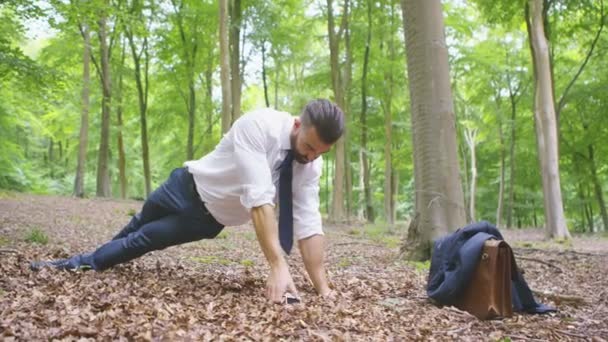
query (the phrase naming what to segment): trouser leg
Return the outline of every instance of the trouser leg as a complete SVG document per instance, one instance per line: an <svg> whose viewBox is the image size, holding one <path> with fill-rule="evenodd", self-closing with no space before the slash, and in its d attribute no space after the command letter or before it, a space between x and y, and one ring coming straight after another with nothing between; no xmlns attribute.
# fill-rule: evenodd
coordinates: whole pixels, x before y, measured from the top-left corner
<svg viewBox="0 0 608 342"><path fill-rule="evenodd" d="M195 217L170 215L157 220L145 224L138 230L129 234L125 237L113 240L103 245L90 255L85 262L89 262L94 269L100 271L121 263L126 262L139 257L151 251L163 249L172 246L206 238L212 238L221 232L224 227L213 219L201 220ZM208 217L212 218L209 214Z"/></svg>
<svg viewBox="0 0 608 342"><path fill-rule="evenodd" d="M191 176L185 168L178 168L173 170L167 180L160 186L150 194L144 203L140 212L133 216L129 223L116 235L111 239L113 240L125 237L130 233L136 231L145 224L159 219L166 216L179 214L187 208L200 202L200 199L194 190L194 184Z"/></svg>
<svg viewBox="0 0 608 342"><path fill-rule="evenodd" d="M82 262L92 266L95 270L102 270L123 262L129 261L151 251L163 249L170 246L206 238L213 238L223 229L223 225L217 222L204 206L194 188L194 182L190 173L184 168L180 168L173 171L168 180L150 195L139 214L135 216L125 228L109 242L101 246L93 253L81 255Z"/></svg>

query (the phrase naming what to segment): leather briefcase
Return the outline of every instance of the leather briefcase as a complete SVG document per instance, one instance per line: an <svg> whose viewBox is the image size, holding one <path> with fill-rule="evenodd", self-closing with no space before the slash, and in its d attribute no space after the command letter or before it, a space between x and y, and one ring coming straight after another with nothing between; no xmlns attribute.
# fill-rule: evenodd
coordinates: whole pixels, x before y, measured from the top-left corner
<svg viewBox="0 0 608 342"><path fill-rule="evenodd" d="M511 317L513 311L512 307L511 284L512 277L516 271L513 254L511 248L505 241L490 239L485 242L480 258L468 285L465 289L460 299L454 305L460 309L468 312L482 320L507 317Z"/></svg>

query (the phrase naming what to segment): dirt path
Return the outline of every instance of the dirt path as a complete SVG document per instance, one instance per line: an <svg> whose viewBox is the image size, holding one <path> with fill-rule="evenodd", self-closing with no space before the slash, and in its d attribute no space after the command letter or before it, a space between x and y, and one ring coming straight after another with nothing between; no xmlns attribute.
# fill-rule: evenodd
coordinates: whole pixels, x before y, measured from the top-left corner
<svg viewBox="0 0 608 342"><path fill-rule="evenodd" d="M504 232L507 239L515 249L530 286L540 294L536 298L547 304L559 306L559 313L541 316L519 315L504 320L483 322L453 308L439 308L430 303L425 294L426 270L422 264L411 264L396 260L397 248L383 246L381 241L373 241L352 235L351 227L325 227L329 242L327 259L331 279L340 296L335 301L327 302L317 297L306 279L298 252L290 260L292 274L304 301L304 305L284 306L268 304L263 296L267 268L251 226L227 228L217 239L193 243L150 254L134 262L99 273L91 272L79 273L44 270L35 274L28 269L28 260L60 257L89 250L108 239L129 220L129 215L140 208L141 202L109 200L83 200L48 196L17 195L0 199L0 340L76 339L81 338L131 340L204 340L233 339L274 340L279 339L302 340L498 340L506 336L513 340L608 340L608 256L608 241L604 238L590 237L576 238L572 247L545 243L539 231ZM39 231L49 238L46 245L24 241L33 231Z"/></svg>

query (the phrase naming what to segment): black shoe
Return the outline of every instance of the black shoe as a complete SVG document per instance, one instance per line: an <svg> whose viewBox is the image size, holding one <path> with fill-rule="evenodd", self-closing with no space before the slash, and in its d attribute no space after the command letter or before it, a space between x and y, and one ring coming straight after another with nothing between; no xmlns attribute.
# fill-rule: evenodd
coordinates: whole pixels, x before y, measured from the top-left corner
<svg viewBox="0 0 608 342"><path fill-rule="evenodd" d="M59 270L80 271L84 271L92 269L90 265L81 263L82 256L78 255L71 258L65 259L60 259L49 261L35 261L30 263L30 269L33 271L38 271L45 267L54 268Z"/></svg>

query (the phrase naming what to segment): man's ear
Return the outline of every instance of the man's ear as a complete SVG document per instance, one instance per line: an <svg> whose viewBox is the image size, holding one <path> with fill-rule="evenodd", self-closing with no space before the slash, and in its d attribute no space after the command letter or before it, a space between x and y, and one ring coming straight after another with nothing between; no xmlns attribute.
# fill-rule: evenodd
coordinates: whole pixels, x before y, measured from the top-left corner
<svg viewBox="0 0 608 342"><path fill-rule="evenodd" d="M298 117L296 117L294 121L294 125L293 128L295 129L299 129L301 127L302 123L300 118Z"/></svg>

